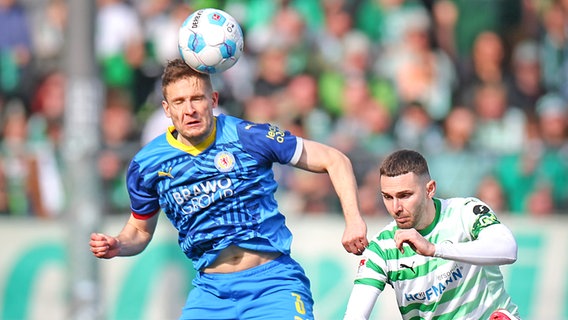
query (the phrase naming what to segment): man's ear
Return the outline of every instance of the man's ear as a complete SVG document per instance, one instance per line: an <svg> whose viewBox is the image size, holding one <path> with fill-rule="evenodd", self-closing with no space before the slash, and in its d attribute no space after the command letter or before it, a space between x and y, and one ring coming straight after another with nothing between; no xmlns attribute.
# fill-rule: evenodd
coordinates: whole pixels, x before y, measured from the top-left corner
<svg viewBox="0 0 568 320"><path fill-rule="evenodd" d="M436 184L435 180L430 180L427 184L426 186L428 195L431 198L433 198L435 194L436 190Z"/></svg>
<svg viewBox="0 0 568 320"><path fill-rule="evenodd" d="M212 104L213 108L216 108L218 106L219 98L219 92L215 91L213 91L212 94Z"/></svg>
<svg viewBox="0 0 568 320"><path fill-rule="evenodd" d="M162 100L162 107L167 118L171 118L170 109L170 107L168 103L166 102L168 101Z"/></svg>

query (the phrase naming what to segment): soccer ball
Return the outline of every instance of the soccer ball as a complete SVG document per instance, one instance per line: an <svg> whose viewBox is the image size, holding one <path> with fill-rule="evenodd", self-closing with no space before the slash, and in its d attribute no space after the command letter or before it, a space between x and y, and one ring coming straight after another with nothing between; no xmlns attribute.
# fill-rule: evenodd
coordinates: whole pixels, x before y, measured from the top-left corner
<svg viewBox="0 0 568 320"><path fill-rule="evenodd" d="M197 10L188 16L179 29L178 47L182 58L184 62L197 71L210 74L223 72L233 66L239 59L243 51L244 42L242 30L236 19L222 10L211 8Z"/></svg>

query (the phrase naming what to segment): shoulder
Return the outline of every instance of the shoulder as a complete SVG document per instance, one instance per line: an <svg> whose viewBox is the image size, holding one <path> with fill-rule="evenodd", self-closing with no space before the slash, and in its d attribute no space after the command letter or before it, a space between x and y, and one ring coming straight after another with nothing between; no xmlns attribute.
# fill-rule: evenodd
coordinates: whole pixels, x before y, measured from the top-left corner
<svg viewBox="0 0 568 320"><path fill-rule="evenodd" d="M457 198L439 199L443 210L449 210L454 211L458 210L466 213L481 214L492 212L492 209L486 203L475 197L455 197Z"/></svg>

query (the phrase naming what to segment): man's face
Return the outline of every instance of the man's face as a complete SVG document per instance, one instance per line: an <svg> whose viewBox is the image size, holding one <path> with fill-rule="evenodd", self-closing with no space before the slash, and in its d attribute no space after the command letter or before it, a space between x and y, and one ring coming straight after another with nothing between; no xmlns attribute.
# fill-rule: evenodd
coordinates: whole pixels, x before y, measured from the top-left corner
<svg viewBox="0 0 568 320"><path fill-rule="evenodd" d="M193 78L184 78L172 83L165 88L166 96L164 101L162 101L162 106L167 117L171 119L174 126L178 132L178 140L183 143L190 146L195 146L202 142L209 136L213 129L213 108L217 107L218 99L218 92L210 92L204 82L192 77Z"/></svg>
<svg viewBox="0 0 568 320"><path fill-rule="evenodd" d="M383 201L387 210L396 222L397 226L402 229L416 228L418 231L425 228L432 222L433 216L427 212L427 207L431 202L435 188L435 182L419 176L413 173L408 173L394 177L380 176L380 185Z"/></svg>

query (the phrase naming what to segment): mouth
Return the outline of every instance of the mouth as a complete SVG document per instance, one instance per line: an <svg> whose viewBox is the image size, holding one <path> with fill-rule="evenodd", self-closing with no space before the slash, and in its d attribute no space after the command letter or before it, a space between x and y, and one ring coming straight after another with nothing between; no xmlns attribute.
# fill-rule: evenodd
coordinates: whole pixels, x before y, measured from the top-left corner
<svg viewBox="0 0 568 320"><path fill-rule="evenodd" d="M185 124L186 127L195 127L199 126L201 122L198 120L188 120L190 121L186 121Z"/></svg>

